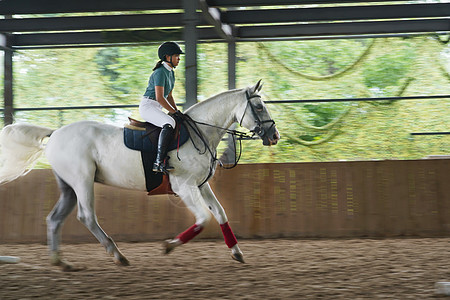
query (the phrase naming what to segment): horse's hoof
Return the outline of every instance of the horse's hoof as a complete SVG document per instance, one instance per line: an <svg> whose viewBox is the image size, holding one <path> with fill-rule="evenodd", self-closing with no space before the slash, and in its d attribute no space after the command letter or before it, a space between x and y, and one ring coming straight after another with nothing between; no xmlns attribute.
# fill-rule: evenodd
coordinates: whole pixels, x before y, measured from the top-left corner
<svg viewBox="0 0 450 300"><path fill-rule="evenodd" d="M231 256L233 259L241 263L245 263L244 259L243 258L243 254L241 253L232 253Z"/></svg>
<svg viewBox="0 0 450 300"><path fill-rule="evenodd" d="M113 258L115 264L119 266L129 266L130 264L130 263L126 257L124 256L120 256L119 258L115 258L114 256L114 260Z"/></svg>
<svg viewBox="0 0 450 300"><path fill-rule="evenodd" d="M172 252L179 244L180 243L176 240L168 239L169 240L165 240L163 245L164 249L164 254L168 254Z"/></svg>
<svg viewBox="0 0 450 300"><path fill-rule="evenodd" d="M52 265L60 267L63 272L75 272L82 271L86 269L85 267L75 267L65 261L61 260L57 261L53 261L52 264Z"/></svg>
<svg viewBox="0 0 450 300"><path fill-rule="evenodd" d="M63 272L77 272L82 271L87 269L84 267L75 267L69 264L63 263L65 264L61 264L61 268Z"/></svg>

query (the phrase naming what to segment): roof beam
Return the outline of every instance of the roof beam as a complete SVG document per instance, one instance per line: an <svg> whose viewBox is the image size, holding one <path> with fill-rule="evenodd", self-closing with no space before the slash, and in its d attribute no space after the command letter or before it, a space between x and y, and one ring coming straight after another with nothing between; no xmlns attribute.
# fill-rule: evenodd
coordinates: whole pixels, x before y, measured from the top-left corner
<svg viewBox="0 0 450 300"><path fill-rule="evenodd" d="M26 18L0 19L0 32L28 32L51 31L86 30L115 29L147 28L156 27L183 27L183 14L179 13L170 13L168 14L150 14L128 15L89 16L73 17L36 18ZM202 26L207 24L204 20Z"/></svg>
<svg viewBox="0 0 450 300"><path fill-rule="evenodd" d="M210 24L214 26L218 34L224 39L228 41L234 40L233 32L234 30L232 26L228 24L222 22L222 12L217 8L209 7L206 0L200 0L200 4L203 14L205 18Z"/></svg>
<svg viewBox="0 0 450 300"><path fill-rule="evenodd" d="M319 36L348 35L377 34L408 33L450 32L450 19L439 19L435 20L415 20L393 21L359 22L330 23L308 24L284 25L260 26L246 26L238 27L238 37L244 39L258 39L284 37Z"/></svg>
<svg viewBox="0 0 450 300"><path fill-rule="evenodd" d="M341 23L308 24L288 25L254 26L237 27L237 40L273 40L281 38L296 38L300 39L309 37L328 38L335 36L347 36L345 37L357 36L361 38L365 35L443 32L450 32L450 19L441 20L420 20ZM14 49L29 48L40 48L74 46L93 46L148 43L165 40L183 41L183 29L177 27L176 29L152 30L130 30L95 32L55 33L17 34L12 36L11 44ZM197 28L199 40L204 41L222 40L214 28L209 28Z"/></svg>
<svg viewBox="0 0 450 300"><path fill-rule="evenodd" d="M166 40L182 40L182 29L169 29L167 30L155 30L115 31L93 32L65 33L26 34L14 35L13 43L14 47L33 46L51 46L74 45L94 45L109 44L132 43L141 43Z"/></svg>
<svg viewBox="0 0 450 300"><path fill-rule="evenodd" d="M30 48L46 48L70 46L75 45L79 47L84 46L121 45L119 44L140 44L165 41L183 41L183 29L179 28L175 29L139 30L106 31L102 32L87 32L65 33L51 33L23 34L13 35L12 40L13 49ZM198 28L198 38L201 40L217 40L220 38L213 28Z"/></svg>
<svg viewBox="0 0 450 300"><path fill-rule="evenodd" d="M344 3L354 3L377 2L408 2L408 0L395 0L391 1L387 0L370 0L366 1L354 0L276 0L278 1L270 0L206 0L209 6L220 7L240 7L263 6L271 6L278 5L276 6L291 5L299 5L322 4L326 4L328 5Z"/></svg>
<svg viewBox="0 0 450 300"><path fill-rule="evenodd" d="M129 0L125 1L121 0L84 0L68 1L46 0L2 0L0 3L0 15L29 14L40 14L63 13L92 12L123 11L159 10L172 9L181 9L183 8L181 0L168 0L160 1L138 0Z"/></svg>
<svg viewBox="0 0 450 300"><path fill-rule="evenodd" d="M450 16L450 3L439 3L435 4L414 4L392 5L362 6L330 7L299 8L264 10L233 10L224 12L222 21L232 24L249 24L266 23L291 22L337 21L391 19L429 18L444 17Z"/></svg>
<svg viewBox="0 0 450 300"><path fill-rule="evenodd" d="M220 12L214 8L207 7L211 12L216 11L216 19L209 22L214 24L223 38L228 38L233 35L233 28L229 25L222 23L222 21L230 24L292 22L302 22L325 21L382 19L399 18L411 18L446 17L450 15L450 3L441 3L437 4L384 5L377 6L347 7L308 8L296 9L256 10ZM9 19L0 19L0 32L27 32L50 31L80 30L121 29L161 27L183 27L182 14L178 13L169 13L167 14L149 14L102 16L72 17ZM201 21L199 25L206 25L207 23L203 18L199 17Z"/></svg>

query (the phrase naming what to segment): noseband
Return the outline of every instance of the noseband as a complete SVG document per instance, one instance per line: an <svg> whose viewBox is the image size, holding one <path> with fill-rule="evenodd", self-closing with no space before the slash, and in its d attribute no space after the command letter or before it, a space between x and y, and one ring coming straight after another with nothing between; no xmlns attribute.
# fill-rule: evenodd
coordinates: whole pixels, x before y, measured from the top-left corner
<svg viewBox="0 0 450 300"><path fill-rule="evenodd" d="M250 99L258 97L260 98L261 96L256 94L254 95L250 95L248 91L246 91L247 104L241 119L240 124L242 127L242 123L247 110L247 107L250 106L252 112L256 123L255 129L249 130L255 134L256 134L262 138L266 134L266 130L263 127L264 123L271 123L271 125L268 130L273 129L271 128L275 126L275 121L271 119L265 120L261 120L257 112L255 106L251 103Z"/></svg>

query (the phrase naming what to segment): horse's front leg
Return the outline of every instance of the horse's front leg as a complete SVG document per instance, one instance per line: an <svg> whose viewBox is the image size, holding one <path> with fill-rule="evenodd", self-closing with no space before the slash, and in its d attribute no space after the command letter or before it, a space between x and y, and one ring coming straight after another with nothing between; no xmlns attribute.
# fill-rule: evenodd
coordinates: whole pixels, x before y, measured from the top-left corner
<svg viewBox="0 0 450 300"><path fill-rule="evenodd" d="M200 189L201 193L206 204L220 225L224 238L226 244L231 250L231 254L232 258L242 263L246 263L243 258L243 254L238 245L237 240L229 224L225 211L215 196L209 184L210 183L205 183Z"/></svg>
<svg viewBox="0 0 450 300"><path fill-rule="evenodd" d="M194 214L196 221L193 225L173 239L165 241L165 253L167 254L174 250L178 246L186 243L192 239L199 234L210 220L211 219L211 215L206 207L199 189L196 185L182 184L173 183L177 180L172 180L172 187L174 191L182 200L190 211Z"/></svg>

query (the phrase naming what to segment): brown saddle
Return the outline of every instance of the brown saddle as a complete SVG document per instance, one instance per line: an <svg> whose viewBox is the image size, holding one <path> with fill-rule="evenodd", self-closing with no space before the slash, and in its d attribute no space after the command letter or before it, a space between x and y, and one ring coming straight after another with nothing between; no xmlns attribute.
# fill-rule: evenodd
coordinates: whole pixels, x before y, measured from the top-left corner
<svg viewBox="0 0 450 300"><path fill-rule="evenodd" d="M125 127L135 130L147 131L148 135L149 135L154 132L158 134L153 135L153 139L151 136L149 137L153 142L157 142L161 128L148 122L145 122L134 119L130 117L128 117L129 121L129 124L126 124ZM180 124L175 119L176 123L173 140L177 140L179 138L180 130Z"/></svg>
<svg viewBox="0 0 450 300"><path fill-rule="evenodd" d="M129 121L129 126L137 127L138 128L142 128L142 130L144 130L149 127L153 127L154 125L150 124L152 123L144 122L131 118L132 117L128 117Z"/></svg>

